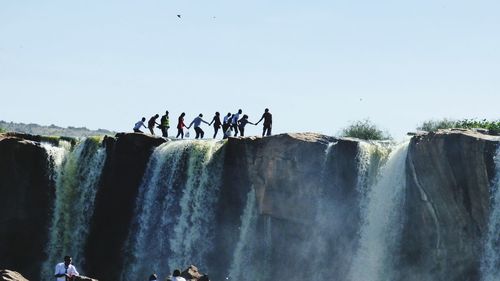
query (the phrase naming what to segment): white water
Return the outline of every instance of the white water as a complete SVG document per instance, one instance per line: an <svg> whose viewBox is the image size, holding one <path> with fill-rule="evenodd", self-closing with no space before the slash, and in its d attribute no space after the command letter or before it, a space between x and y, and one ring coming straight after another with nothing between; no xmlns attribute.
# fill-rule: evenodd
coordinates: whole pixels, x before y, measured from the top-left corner
<svg viewBox="0 0 500 281"><path fill-rule="evenodd" d="M482 281L496 281L500 280L500 148L498 148L495 158L496 173L494 182L492 188L492 203L487 236L485 245L484 254L482 258L481 271Z"/></svg>
<svg viewBox="0 0 500 281"><path fill-rule="evenodd" d="M251 188L247 195L246 203L241 218L241 222L239 238L234 252L232 262L229 271L227 279L234 280L259 280L260 276L256 267L255 266L255 248L253 247L258 236L257 229L257 223L258 215L255 190Z"/></svg>
<svg viewBox="0 0 500 281"><path fill-rule="evenodd" d="M362 224L360 232L360 236L359 247L352 263L347 280L355 281L364 280L376 281L381 280L393 280L392 271L392 254L398 244L401 232L401 220L400 213L404 202L403 198L405 186L405 164L408 148L408 143L404 143L393 150L389 156L386 164L381 169L376 183L366 194L366 206L362 210Z"/></svg>
<svg viewBox="0 0 500 281"><path fill-rule="evenodd" d="M129 256L121 280L138 280L154 272L158 273L161 278L168 275L174 268L184 268L194 263L201 268L205 267L206 261L206 255L212 248L215 213L221 181L222 161L212 161L212 157L220 150L222 144L212 141L173 141L164 144L155 149L151 157L139 191L139 195L136 203L135 222L131 230L128 242L127 252Z"/></svg>
<svg viewBox="0 0 500 281"><path fill-rule="evenodd" d="M71 255L77 264L84 264L83 251L88 233L89 223L93 213L95 197L106 154L105 149L100 147L100 139L84 139L76 145L74 149L63 157L59 153L57 160L60 164L57 174L55 188L55 196L52 223L49 229L49 241L47 247L47 252L48 258L42 268L42 280L53 280L53 275L52 270L56 263L61 261L65 255ZM57 148L51 147L47 151L57 151Z"/></svg>

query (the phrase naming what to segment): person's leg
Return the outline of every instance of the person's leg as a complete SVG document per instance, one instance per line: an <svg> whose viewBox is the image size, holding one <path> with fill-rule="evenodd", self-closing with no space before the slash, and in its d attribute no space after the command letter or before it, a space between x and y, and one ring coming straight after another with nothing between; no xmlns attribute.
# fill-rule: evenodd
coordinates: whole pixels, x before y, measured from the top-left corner
<svg viewBox="0 0 500 281"><path fill-rule="evenodd" d="M149 127L149 129L151 133L151 135L154 135L153 127Z"/></svg>
<svg viewBox="0 0 500 281"><path fill-rule="evenodd" d="M195 129L195 133L196 133L195 139L198 139L200 136L200 128L198 127L193 128Z"/></svg>
<svg viewBox="0 0 500 281"><path fill-rule="evenodd" d="M204 137L204 132L200 127L199 130L200 128L200 132L201 136L200 139L203 139Z"/></svg>
<svg viewBox="0 0 500 281"><path fill-rule="evenodd" d="M267 129L264 125L262 133L262 137L264 137Z"/></svg>
<svg viewBox="0 0 500 281"><path fill-rule="evenodd" d="M242 137L244 137L244 127L239 127L240 135Z"/></svg>
<svg viewBox="0 0 500 281"><path fill-rule="evenodd" d="M233 126L234 132L234 137L236 137L238 133L238 127L235 123Z"/></svg>
<svg viewBox="0 0 500 281"><path fill-rule="evenodd" d="M213 138L215 139L217 135L219 128L218 127L214 127L214 134Z"/></svg>
<svg viewBox="0 0 500 281"><path fill-rule="evenodd" d="M271 131L272 127L270 126L268 126L267 129L267 136L271 136Z"/></svg>

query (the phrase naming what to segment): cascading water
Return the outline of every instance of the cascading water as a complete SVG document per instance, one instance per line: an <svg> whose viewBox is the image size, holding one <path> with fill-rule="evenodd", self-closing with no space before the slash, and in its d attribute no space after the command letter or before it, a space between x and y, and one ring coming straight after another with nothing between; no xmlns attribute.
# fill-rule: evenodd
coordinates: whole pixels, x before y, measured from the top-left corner
<svg viewBox="0 0 500 281"><path fill-rule="evenodd" d="M403 203L403 193L405 186L405 164L409 143L404 143L393 150L389 156L387 162L381 169L376 183L366 194L366 199L361 198L362 216L362 225L361 225L359 246L350 269L347 280L355 281L362 280L392 280L392 263L391 256L397 246L401 232L400 225L402 205Z"/></svg>
<svg viewBox="0 0 500 281"><path fill-rule="evenodd" d="M49 241L47 247L48 260L43 264L42 275L42 280L52 280L53 276L52 267L66 255L70 255L81 264L84 264L83 251L88 233L88 226L93 213L94 202L102 169L105 161L106 151L100 144L101 140L97 138L87 138L78 143L71 152L66 154L58 173L56 180L56 187L52 222L49 231Z"/></svg>
<svg viewBox="0 0 500 281"><path fill-rule="evenodd" d="M161 276L167 276L174 268L184 268L192 263L203 268L206 262L205 256L212 248L212 235L214 227L215 212L221 180L222 166L223 161L219 158L223 156L222 143L213 141L170 141L156 148L151 157L139 191L139 195L136 203L135 218L129 235L126 252L128 257L125 263L125 269L122 275L122 280L138 280L154 272Z"/></svg>
<svg viewBox="0 0 500 281"><path fill-rule="evenodd" d="M241 219L241 223L239 237L233 256L232 262L228 274L228 279L233 280L246 280L245 277L249 280L259 280L259 277L257 268L253 268L255 255L255 248L253 247L258 236L257 229L258 212L257 210L255 189L251 188L246 197L246 202Z"/></svg>
<svg viewBox="0 0 500 281"><path fill-rule="evenodd" d="M492 188L492 203L488 229L483 257L482 258L481 270L482 280L485 281L495 281L500 280L500 148L498 148L495 158L496 173L494 182Z"/></svg>

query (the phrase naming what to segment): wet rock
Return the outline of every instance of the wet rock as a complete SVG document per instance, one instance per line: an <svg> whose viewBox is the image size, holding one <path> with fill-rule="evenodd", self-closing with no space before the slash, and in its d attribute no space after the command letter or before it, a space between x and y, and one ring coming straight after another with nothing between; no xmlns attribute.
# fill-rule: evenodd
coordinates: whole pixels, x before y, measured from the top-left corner
<svg viewBox="0 0 500 281"><path fill-rule="evenodd" d="M0 281L27 281L29 280L25 278L19 273L14 271L3 269L1 270L0 271Z"/></svg>

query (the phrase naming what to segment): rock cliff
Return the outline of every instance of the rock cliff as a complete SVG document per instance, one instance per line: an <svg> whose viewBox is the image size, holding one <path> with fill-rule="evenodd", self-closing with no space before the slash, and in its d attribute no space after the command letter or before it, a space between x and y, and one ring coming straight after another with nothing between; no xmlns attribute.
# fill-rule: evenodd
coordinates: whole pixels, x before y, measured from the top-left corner
<svg viewBox="0 0 500 281"><path fill-rule="evenodd" d="M363 216L372 182L378 181L376 175L386 156L373 154L369 163L362 163L363 146L380 147L353 139L341 139L309 133L280 135L264 138L230 138L223 146L225 151L221 159L222 177L216 200L204 198L216 202L212 245L206 259L207 273L216 280L241 275L240 279L273 280L277 279L300 280L311 276L344 280L352 266L353 258L358 252L361 228L368 222ZM393 256L396 280L477 280L480 276L480 263L491 210L492 182L499 169L494 162L500 139L476 133L446 131L438 133L413 136L409 144L405 166L399 167L405 175L404 200L399 211L402 217L401 242ZM0 192L2 199L0 206L0 266L22 272L31 280L39 280L41 262L47 258L44 251L55 192L47 153L36 136L0 135ZM106 137L102 142L107 151L85 247L85 261L78 265L85 274L101 280L119 280L124 264L126 241L135 233L130 233L140 185L154 149L176 142L139 134L119 134L114 137ZM152 259L166 259L155 255L155 249L151 249ZM248 199L255 196L255 209ZM201 161L197 157L182 161ZM168 236L164 243L173 243Z"/></svg>

